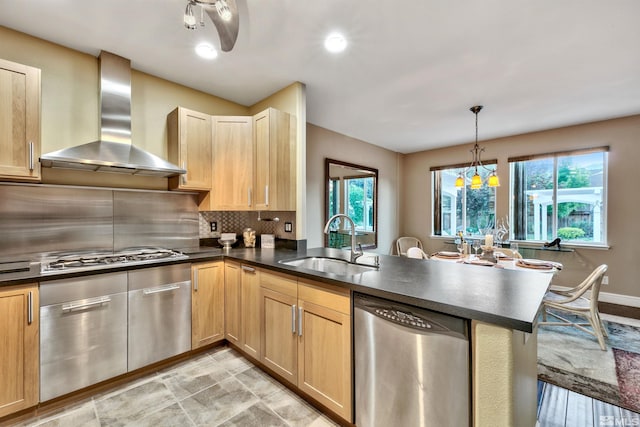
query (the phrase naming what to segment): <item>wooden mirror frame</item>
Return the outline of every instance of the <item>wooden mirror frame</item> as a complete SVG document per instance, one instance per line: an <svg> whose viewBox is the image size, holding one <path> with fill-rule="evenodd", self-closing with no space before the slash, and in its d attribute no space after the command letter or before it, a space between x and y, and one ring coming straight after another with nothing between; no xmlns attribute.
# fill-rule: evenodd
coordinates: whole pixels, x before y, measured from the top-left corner
<svg viewBox="0 0 640 427"><path fill-rule="evenodd" d="M373 244L362 245L363 249L370 249L377 248L378 240L378 223L377 219L378 215L378 169L333 159L325 158L325 194L324 217L324 224L326 224L329 218L330 218L329 213L330 175L330 167L332 164L352 168L359 170L364 170L370 172L374 178L373 201L373 220L374 240ZM325 247L329 247L329 234L324 234L323 242ZM352 177L356 177L360 175L355 175Z"/></svg>

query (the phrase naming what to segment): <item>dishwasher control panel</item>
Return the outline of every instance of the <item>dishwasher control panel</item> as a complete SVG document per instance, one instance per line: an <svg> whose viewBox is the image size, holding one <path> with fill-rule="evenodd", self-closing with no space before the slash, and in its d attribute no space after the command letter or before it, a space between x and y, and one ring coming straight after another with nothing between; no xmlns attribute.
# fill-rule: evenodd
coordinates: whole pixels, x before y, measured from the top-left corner
<svg viewBox="0 0 640 427"><path fill-rule="evenodd" d="M398 323L408 325L419 328L428 329L432 328L432 325L426 322L421 318L413 315L413 314L392 309L382 308L376 308L375 311L378 316L379 316Z"/></svg>

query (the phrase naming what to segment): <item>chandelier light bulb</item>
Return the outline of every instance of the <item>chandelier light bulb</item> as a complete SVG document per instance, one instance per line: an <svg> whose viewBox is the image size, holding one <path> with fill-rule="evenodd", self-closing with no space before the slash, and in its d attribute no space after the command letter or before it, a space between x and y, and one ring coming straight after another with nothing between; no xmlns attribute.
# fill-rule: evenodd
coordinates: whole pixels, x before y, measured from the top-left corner
<svg viewBox="0 0 640 427"><path fill-rule="evenodd" d="M464 187L465 183L465 182L464 178L462 174L459 174L457 178L456 177L455 186L456 188L460 188Z"/></svg>
<svg viewBox="0 0 640 427"><path fill-rule="evenodd" d="M480 176L476 171L471 180L471 189L480 189L482 186L482 180Z"/></svg>
<svg viewBox="0 0 640 427"><path fill-rule="evenodd" d="M488 186L491 187L498 187L500 186L499 179L494 170L490 176L489 175L488 182Z"/></svg>
<svg viewBox="0 0 640 427"><path fill-rule="evenodd" d="M232 18L232 14L227 3L226 4L226 0L218 0L215 4L216 9L221 19L225 21L230 21Z"/></svg>
<svg viewBox="0 0 640 427"><path fill-rule="evenodd" d="M187 29L196 29L196 19L194 15L191 2L189 2L186 7L184 15L184 24Z"/></svg>

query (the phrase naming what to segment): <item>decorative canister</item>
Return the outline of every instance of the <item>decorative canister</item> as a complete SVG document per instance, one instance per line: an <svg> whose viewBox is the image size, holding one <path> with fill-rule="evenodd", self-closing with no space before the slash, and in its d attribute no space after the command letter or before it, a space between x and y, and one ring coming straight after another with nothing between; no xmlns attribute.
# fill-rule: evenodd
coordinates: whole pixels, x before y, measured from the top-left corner
<svg viewBox="0 0 640 427"><path fill-rule="evenodd" d="M256 235L256 231L251 228L245 228L243 231L243 235L244 243L245 247L250 248L251 248L255 247Z"/></svg>

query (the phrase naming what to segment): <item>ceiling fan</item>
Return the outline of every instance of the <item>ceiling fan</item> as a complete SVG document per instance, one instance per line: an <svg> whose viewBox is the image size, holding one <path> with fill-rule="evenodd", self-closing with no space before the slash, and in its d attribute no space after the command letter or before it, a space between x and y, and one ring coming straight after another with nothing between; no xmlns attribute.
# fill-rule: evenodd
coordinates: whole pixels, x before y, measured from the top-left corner
<svg viewBox="0 0 640 427"><path fill-rule="evenodd" d="M236 0L188 0L184 16L184 23L185 27L192 30L197 28L196 18L194 14L194 6L200 6L200 26L204 26L204 13L206 13L214 24L218 33L221 45L221 51L228 52L232 50L237 39L239 28L239 18Z"/></svg>

